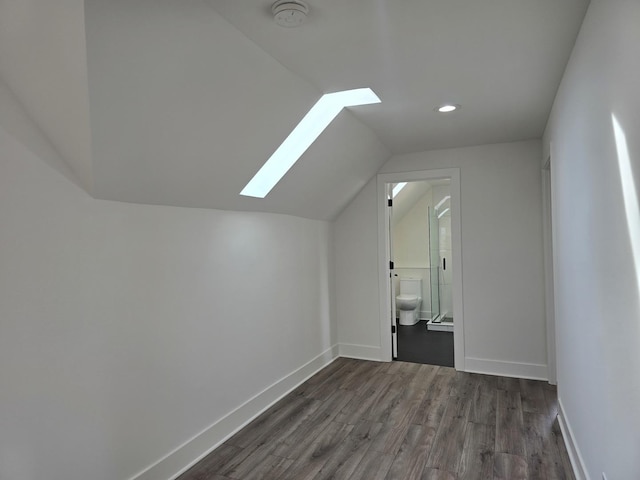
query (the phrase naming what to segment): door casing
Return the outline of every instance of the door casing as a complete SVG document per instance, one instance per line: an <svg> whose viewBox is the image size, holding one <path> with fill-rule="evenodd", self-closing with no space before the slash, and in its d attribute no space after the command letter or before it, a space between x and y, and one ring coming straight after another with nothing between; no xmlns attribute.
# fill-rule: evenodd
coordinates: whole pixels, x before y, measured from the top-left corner
<svg viewBox="0 0 640 480"><path fill-rule="evenodd" d="M554 257L553 244L552 211L552 197L551 156L549 156L542 170L543 206L544 262L545 288L546 334L547 332L547 360L548 380L550 384L557 384L556 358L555 323L554 275Z"/></svg>
<svg viewBox="0 0 640 480"><path fill-rule="evenodd" d="M451 199L452 263L453 282L452 287L453 313L454 319L454 363L456 370L465 371L464 326L462 264L461 222L460 205L460 168L455 168L377 174L378 239L379 277L379 305L381 341L381 361L392 361L391 313L390 268L389 210L387 206L387 184L408 181L434 180L446 178L450 179Z"/></svg>

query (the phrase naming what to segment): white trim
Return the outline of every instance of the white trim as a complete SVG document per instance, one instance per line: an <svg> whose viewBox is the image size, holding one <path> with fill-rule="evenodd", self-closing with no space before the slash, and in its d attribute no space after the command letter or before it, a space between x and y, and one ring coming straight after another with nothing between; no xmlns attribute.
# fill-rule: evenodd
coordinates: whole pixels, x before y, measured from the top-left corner
<svg viewBox="0 0 640 480"><path fill-rule="evenodd" d="M591 480L585 465L584 461L576 443L574 435L569 423L560 397L558 397L558 419L563 438L576 480Z"/></svg>
<svg viewBox="0 0 640 480"><path fill-rule="evenodd" d="M278 401L320 370L328 365L338 357L338 346L334 345L299 368L274 383L184 443L158 461L132 477L130 480L145 480L174 479L198 462L221 444Z"/></svg>
<svg viewBox="0 0 640 480"><path fill-rule="evenodd" d="M547 380L547 365L527 363L513 362L474 358L467 357L465 363L467 372L478 373L501 376L539 380Z"/></svg>
<svg viewBox="0 0 640 480"><path fill-rule="evenodd" d="M352 344L345 344L341 343L339 346L339 356L342 357L376 361L383 361L380 347L376 346L372 346Z"/></svg>
<svg viewBox="0 0 640 480"><path fill-rule="evenodd" d="M381 361L391 361L391 337L390 320L387 314L390 310L390 291L388 279L389 245L388 235L385 230L388 214L385 184L390 183L396 183L404 181L419 181L446 178L450 178L452 247L453 283L452 287L454 326L454 362L456 370L465 371L463 294L462 265L461 212L460 168L448 168L407 172L377 174L378 238L378 252L379 264L378 268L379 284L379 319L381 335L380 356Z"/></svg>
<svg viewBox="0 0 640 480"><path fill-rule="evenodd" d="M546 331L547 341L546 346L547 350L548 378L550 383L555 385L557 382L556 359L555 322L555 310L553 266L554 264L553 254L552 225L552 196L550 162L551 164L551 157L550 155L542 171L543 228L543 255L544 261L545 295Z"/></svg>
<svg viewBox="0 0 640 480"><path fill-rule="evenodd" d="M389 267L391 244L392 240L389 233L390 217L388 210L388 187L386 183L380 181L380 177L378 174L377 183L378 235L378 253L379 263L378 267L379 289L378 295L379 305L379 323L381 331L381 338L380 352L382 361L391 361L394 354L397 354L397 336L393 336L391 330L392 325L389 316L391 312L392 304L395 300L391 298L392 294L389 278L391 271Z"/></svg>

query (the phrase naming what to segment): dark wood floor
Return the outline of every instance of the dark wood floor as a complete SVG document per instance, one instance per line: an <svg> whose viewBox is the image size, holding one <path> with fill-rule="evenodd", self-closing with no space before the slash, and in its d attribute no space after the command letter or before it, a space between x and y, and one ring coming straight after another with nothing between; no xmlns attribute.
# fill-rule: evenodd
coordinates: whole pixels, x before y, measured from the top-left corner
<svg viewBox="0 0 640 480"><path fill-rule="evenodd" d="M424 319L411 326L398 325L398 346L397 359L401 361L453 367L454 365L454 341L453 332L437 331L431 331L427 330L427 323Z"/></svg>
<svg viewBox="0 0 640 480"><path fill-rule="evenodd" d="M179 480L275 479L426 480L484 479L502 480L533 479L574 479L556 418L557 404L555 388L543 382L457 372L452 368L401 362L381 363L339 358L272 407L181 476Z"/></svg>

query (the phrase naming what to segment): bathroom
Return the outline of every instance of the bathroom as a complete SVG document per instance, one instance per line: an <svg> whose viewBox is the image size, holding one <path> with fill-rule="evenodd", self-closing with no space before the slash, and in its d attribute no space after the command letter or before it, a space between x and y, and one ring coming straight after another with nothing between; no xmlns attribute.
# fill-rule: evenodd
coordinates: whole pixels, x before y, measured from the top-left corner
<svg viewBox="0 0 640 480"><path fill-rule="evenodd" d="M396 297L396 315L398 319L398 360L447 366L453 366L453 322L452 289L450 183L448 179L412 182L404 182L393 185L391 224L391 257L394 263L394 290Z"/></svg>

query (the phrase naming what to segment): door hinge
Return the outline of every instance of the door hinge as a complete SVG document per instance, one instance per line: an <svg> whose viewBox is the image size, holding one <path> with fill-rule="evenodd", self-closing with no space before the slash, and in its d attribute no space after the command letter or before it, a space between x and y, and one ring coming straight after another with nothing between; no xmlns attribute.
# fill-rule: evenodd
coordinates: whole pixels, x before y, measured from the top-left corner
<svg viewBox="0 0 640 480"><path fill-rule="evenodd" d="M388 207L392 207L393 201L392 199L388 199Z"/></svg>
<svg viewBox="0 0 640 480"><path fill-rule="evenodd" d="M397 326L393 325L391 327L391 333L394 334L396 333L396 327Z"/></svg>

